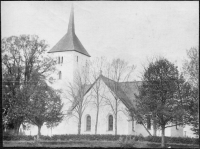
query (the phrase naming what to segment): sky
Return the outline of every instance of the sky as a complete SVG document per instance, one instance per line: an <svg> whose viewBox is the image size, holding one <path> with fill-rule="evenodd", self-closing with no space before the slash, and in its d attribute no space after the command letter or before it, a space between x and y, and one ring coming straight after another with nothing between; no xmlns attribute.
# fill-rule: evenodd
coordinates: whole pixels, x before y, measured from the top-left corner
<svg viewBox="0 0 200 149"><path fill-rule="evenodd" d="M67 31L71 5L73 2L74 7L75 31L80 41L91 56L91 60L97 57L105 56L108 59L119 58L125 60L131 64L136 65L135 74L135 79L137 80L143 71L143 66L148 66L148 61L155 57L164 57L178 66L180 71L184 59L187 59L186 50L188 50L192 47L199 47L199 1L163 1L161 2L139 1L65 1L4 1L1 4L1 38L12 36L18 36L22 34L38 35L42 39L46 40L49 45L49 51L67 32Z"/></svg>

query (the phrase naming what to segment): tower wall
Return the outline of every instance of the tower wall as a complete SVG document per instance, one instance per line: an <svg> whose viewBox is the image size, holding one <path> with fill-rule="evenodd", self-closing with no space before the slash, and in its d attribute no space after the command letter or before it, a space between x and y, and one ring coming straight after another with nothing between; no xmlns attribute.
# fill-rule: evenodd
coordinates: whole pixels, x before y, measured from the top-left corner
<svg viewBox="0 0 200 149"><path fill-rule="evenodd" d="M86 63L89 62L89 57L75 51L69 51L65 52L56 52L50 55L52 55L57 60L57 64L56 66L57 72L54 74L53 75L56 80L56 86L58 86L58 88L65 88L68 83L73 83L76 79L75 75L76 77L77 72L80 72L80 74L83 74L83 70L87 69L86 68ZM61 62L63 57L63 62L58 63L58 57L60 57L60 60ZM61 79L59 79L59 70L61 73Z"/></svg>

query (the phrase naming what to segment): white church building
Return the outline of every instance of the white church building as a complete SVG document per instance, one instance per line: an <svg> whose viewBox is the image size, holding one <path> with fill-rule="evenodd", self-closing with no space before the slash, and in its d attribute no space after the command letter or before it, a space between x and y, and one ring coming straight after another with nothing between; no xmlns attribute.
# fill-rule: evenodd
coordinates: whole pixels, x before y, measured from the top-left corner
<svg viewBox="0 0 200 149"><path fill-rule="evenodd" d="M98 117L98 121L97 134L115 134L115 115L113 111L116 107L115 98L119 99L118 107L117 122L117 134L122 135L140 135L147 136L149 135L144 126L140 124L137 124L135 120L130 118L129 114L127 113L127 109L135 105L135 96L138 92L137 86L142 82L116 82L100 74L99 78L92 84L88 85L85 91L84 101L89 100L88 104L83 113L81 121L81 134L95 134L95 128L97 111L95 106L94 89L96 83L99 83L101 85L99 93L102 97L102 105L99 110ZM80 41L75 33L74 16L74 10L72 6L68 26L68 31L60 40L48 53L51 56L56 58L58 62L57 67L58 73L53 75L57 79L53 85L53 87L57 89L61 89L65 92L67 88L69 82L75 82L76 78L75 76L76 72L86 68L88 62L91 57ZM56 127L51 129L46 128L45 123L41 129L41 134L46 135L73 134L78 134L78 122L76 116L68 118L64 118L62 122ZM181 137L187 136L194 137L192 133L187 126L185 128L177 126L166 128L165 133L166 136ZM67 113L67 111L72 110L72 114L76 107L76 103L70 105L66 98L65 93L63 93L62 98L64 105L63 109L63 113ZM37 126L31 126L30 130L25 131L26 135L37 135ZM149 122L146 127L153 136L153 126ZM161 137L161 131L157 129L157 135ZM114 88L117 84L117 90ZM104 105L103 103L108 103Z"/></svg>

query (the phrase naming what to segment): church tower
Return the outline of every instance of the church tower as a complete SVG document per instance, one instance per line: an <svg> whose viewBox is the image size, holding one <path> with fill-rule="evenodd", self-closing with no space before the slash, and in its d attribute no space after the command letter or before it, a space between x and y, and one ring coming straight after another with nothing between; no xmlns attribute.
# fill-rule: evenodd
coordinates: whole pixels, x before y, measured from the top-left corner
<svg viewBox="0 0 200 149"><path fill-rule="evenodd" d="M74 9L72 4L71 10L68 27L68 31L67 32L60 40L48 53L49 53L55 57L56 57L57 61L57 67L58 73L56 77L60 82L69 82L73 83L75 78L75 75L77 71L81 71L84 67L85 68L90 57L89 53L86 50L78 38L75 33L74 14Z"/></svg>

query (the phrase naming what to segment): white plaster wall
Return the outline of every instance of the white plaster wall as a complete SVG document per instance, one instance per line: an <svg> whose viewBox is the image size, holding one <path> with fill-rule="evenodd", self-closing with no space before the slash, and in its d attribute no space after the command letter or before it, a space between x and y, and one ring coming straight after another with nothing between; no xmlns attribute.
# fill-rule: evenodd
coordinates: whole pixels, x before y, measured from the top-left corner
<svg viewBox="0 0 200 149"><path fill-rule="evenodd" d="M193 131L191 130L192 126L188 125L186 125L183 129L183 136L186 137L191 137L195 138L197 136L195 136Z"/></svg>
<svg viewBox="0 0 200 149"><path fill-rule="evenodd" d="M134 132L132 129L132 121L129 121L129 129L128 127L129 131L128 134L133 135L140 135L140 134L144 136L144 137L149 135L147 131L146 130L143 125L137 124L135 120L134 123ZM151 129L149 131L152 135L153 129L152 131L152 126Z"/></svg>
<svg viewBox="0 0 200 149"><path fill-rule="evenodd" d="M67 94L67 90L69 83L73 83L75 81L75 77L74 77L77 70L82 71L82 70L86 63L86 60L89 61L89 57L74 51L69 51L65 52L61 52L51 53L51 57L52 56L55 58L59 57L63 57L63 63L57 64L56 66L57 70L62 72L62 78L60 81L58 78L58 74L54 74L54 76L57 80L55 82L52 86L56 89L62 89L63 93L61 96L62 101L64 104L62 111L66 114L68 110L71 106L66 98ZM77 119L74 117L73 117L69 119L66 118L56 127L52 129L53 134L77 134L78 130ZM48 132L46 131L42 132L45 134ZM78 57L78 63L77 60L77 55ZM42 127L41 131L43 129Z"/></svg>
<svg viewBox="0 0 200 149"><path fill-rule="evenodd" d="M129 121L129 134L136 135L138 135L142 134L143 136L147 136L149 135L147 131L145 129L143 125L138 124L137 125L135 120L134 122L134 131L132 131L132 121ZM179 126L176 127L178 128L177 130L175 126L173 127L167 127L165 130L165 136L178 137L183 137L183 127ZM161 136L161 130L157 130L157 136ZM153 136L153 127L151 124L151 129L149 131Z"/></svg>
<svg viewBox="0 0 200 149"><path fill-rule="evenodd" d="M183 127L179 126L178 125L176 130L176 127L171 127L171 137L183 137Z"/></svg>
<svg viewBox="0 0 200 149"><path fill-rule="evenodd" d="M99 113L99 118L98 123L97 134L115 134L115 121L113 111L112 111L110 106L106 105L101 107ZM93 103L92 105L92 103L95 99L95 98L91 98L91 102L88 108L85 111L82 118L82 129L81 133L84 134L95 134L95 130L96 114L96 109ZM118 125L117 130L117 134L127 134L128 132L128 118L123 112L119 112L118 115L118 121L117 119ZM113 104L115 100L113 96L110 92L107 86L101 81L103 87L102 88L106 90L106 94L107 98L109 98L112 100ZM111 114L113 115L113 131L108 131L108 115ZM91 117L91 131L86 131L86 116L89 114ZM122 103L119 105L119 109L124 109L125 107ZM87 94L86 96L91 94L92 90L90 90ZM102 90L101 89L100 94L102 94Z"/></svg>

